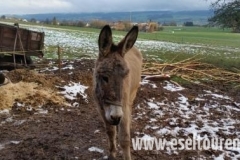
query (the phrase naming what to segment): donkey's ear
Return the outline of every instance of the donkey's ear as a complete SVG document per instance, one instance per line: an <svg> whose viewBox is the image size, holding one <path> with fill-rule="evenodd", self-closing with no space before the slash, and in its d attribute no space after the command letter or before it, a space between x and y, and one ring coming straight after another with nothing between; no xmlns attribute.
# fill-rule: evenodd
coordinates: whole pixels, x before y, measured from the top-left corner
<svg viewBox="0 0 240 160"><path fill-rule="evenodd" d="M123 56L131 49L136 41L136 40L138 36L138 30L139 32L138 26L133 26L132 28L125 37L118 45L119 48L121 49L120 54Z"/></svg>
<svg viewBox="0 0 240 160"><path fill-rule="evenodd" d="M100 33L98 41L99 51L100 56L105 56L110 52L112 44L112 33L111 29L109 25L105 25L102 29Z"/></svg>

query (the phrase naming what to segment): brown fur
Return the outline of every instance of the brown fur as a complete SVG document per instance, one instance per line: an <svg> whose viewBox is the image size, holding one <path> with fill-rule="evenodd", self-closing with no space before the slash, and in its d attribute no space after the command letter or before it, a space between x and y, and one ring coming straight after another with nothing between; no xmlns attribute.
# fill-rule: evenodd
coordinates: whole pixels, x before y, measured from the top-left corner
<svg viewBox="0 0 240 160"><path fill-rule="evenodd" d="M139 50L133 46L137 38L138 32L138 27L134 26L128 33L122 41L116 46L112 41L112 33L110 28L107 24L102 30L99 36L98 44L99 46L99 56L97 60L95 65L94 76L94 95L96 104L99 112L104 122L109 140L110 154L108 159L115 159L116 155L116 130L118 127L118 138L120 145L123 150L123 155L125 160L131 160L130 147L130 137L131 115L132 107L139 85L141 77L142 56Z"/></svg>

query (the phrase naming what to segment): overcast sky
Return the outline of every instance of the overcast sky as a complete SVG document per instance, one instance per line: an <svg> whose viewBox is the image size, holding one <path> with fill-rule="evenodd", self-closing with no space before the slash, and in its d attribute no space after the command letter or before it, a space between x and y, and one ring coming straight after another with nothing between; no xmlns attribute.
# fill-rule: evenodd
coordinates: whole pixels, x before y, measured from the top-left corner
<svg viewBox="0 0 240 160"><path fill-rule="evenodd" d="M128 12L133 11L149 11L172 10L198 10L209 9L210 0L206 1L207 0L0 0L0 15L5 14L24 14L47 13L76 13L85 12L115 12L124 11Z"/></svg>

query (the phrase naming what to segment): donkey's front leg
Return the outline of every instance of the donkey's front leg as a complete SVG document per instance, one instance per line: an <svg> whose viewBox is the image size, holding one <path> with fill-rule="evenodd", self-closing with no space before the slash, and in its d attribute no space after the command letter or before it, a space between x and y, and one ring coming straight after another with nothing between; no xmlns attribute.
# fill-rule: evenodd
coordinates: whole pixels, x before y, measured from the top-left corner
<svg viewBox="0 0 240 160"><path fill-rule="evenodd" d="M108 158L110 160L115 160L116 156L116 126L111 125L107 124L106 125L106 131L108 136L109 142L109 150L110 154Z"/></svg>
<svg viewBox="0 0 240 160"><path fill-rule="evenodd" d="M119 125L120 125L119 128L119 142L121 147L123 151L123 154L124 160L131 160L130 145L130 131L131 119L131 115L130 111L126 112L125 113L125 114Z"/></svg>

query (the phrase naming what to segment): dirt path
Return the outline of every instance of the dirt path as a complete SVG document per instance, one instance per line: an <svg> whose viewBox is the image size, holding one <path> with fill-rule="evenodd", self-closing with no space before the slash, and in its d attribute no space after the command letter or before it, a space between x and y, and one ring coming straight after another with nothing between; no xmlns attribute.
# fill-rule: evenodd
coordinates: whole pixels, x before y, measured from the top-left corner
<svg viewBox="0 0 240 160"><path fill-rule="evenodd" d="M6 95L9 99L1 97L6 103L1 100L0 113L0 159L8 160L33 159L76 159L85 160L106 158L108 153L107 146L107 138L104 132L103 125L93 105L93 100L91 94L93 60L77 60L75 61L65 61L61 76L55 67L48 67L33 71L18 70L9 72L8 75L14 84ZM131 137L154 137L170 139L171 138L183 138L192 137L194 132L202 136L206 135L210 137L216 136L220 138L240 138L240 130L239 126L240 118L240 91L219 85L215 86L215 90L192 85L184 86L184 88L179 87L167 82L149 82L143 81L135 102L133 113L132 130ZM132 145L132 154L134 159L139 160L170 159L212 159L216 158L231 159L240 157L240 150L215 150L211 149L202 151L196 150L182 150L174 151L165 149L161 150L146 151L144 150L134 151ZM10 88L0 88L0 92L5 91ZM12 92L19 92L14 98ZM121 159L121 154L119 151L117 159ZM27 84L32 84L26 88ZM15 99L13 103L11 97Z"/></svg>

